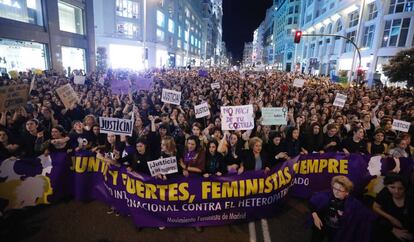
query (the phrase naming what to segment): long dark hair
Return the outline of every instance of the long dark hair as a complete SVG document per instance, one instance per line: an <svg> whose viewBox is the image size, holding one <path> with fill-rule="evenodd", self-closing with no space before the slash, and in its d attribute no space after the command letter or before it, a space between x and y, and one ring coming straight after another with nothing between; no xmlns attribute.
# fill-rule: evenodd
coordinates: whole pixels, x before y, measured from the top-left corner
<svg viewBox="0 0 414 242"><path fill-rule="evenodd" d="M187 143L190 140L196 141L195 142L196 145L195 152L199 153L201 151L201 147L199 137L195 136L196 135L192 135L188 137L186 141ZM187 144L186 142L185 151L188 152Z"/></svg>

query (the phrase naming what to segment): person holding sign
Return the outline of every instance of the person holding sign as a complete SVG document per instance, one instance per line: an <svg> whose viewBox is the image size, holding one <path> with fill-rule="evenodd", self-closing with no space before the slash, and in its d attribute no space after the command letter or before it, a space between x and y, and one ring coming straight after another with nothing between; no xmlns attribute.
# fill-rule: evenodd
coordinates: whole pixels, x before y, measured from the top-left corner
<svg viewBox="0 0 414 242"><path fill-rule="evenodd" d="M207 178L212 175L214 175L221 176L221 175L226 173L227 172L227 168L225 163L224 162L224 157L218 151L217 153L218 143L216 140L212 140L208 142L207 146L208 150L206 153L206 163L205 172L203 176Z"/></svg>
<svg viewBox="0 0 414 242"><path fill-rule="evenodd" d="M246 171L252 171L265 170L266 174L270 169L270 165L269 161L268 156L264 149L262 149L263 142L260 138L256 137L254 137L249 140L248 145L249 145L249 149L244 151L242 157L242 161L239 169L238 170L238 174L239 174L243 173L246 169Z"/></svg>
<svg viewBox="0 0 414 242"><path fill-rule="evenodd" d="M192 173L194 173L199 174L203 172L205 167L205 152L201 147L199 138L197 136L191 135L193 136L188 137L186 141L185 151L184 152L183 157L180 158L180 165L183 169L183 174L186 178L187 177Z"/></svg>

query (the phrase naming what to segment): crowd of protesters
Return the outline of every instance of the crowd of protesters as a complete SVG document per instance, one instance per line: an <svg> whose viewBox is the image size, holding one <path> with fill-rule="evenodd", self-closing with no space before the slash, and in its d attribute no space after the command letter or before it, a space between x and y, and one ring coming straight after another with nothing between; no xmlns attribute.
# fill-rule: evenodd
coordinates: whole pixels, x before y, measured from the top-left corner
<svg viewBox="0 0 414 242"><path fill-rule="evenodd" d="M32 157L58 151L71 152L85 150L97 152L97 157L113 165L124 166L131 172L139 172L151 175L146 162L160 158L177 156L178 173L157 177L164 180L174 176L197 174L207 177L223 175L229 173L240 174L248 170L261 170L268 171L277 164L301 154L336 152L368 154L394 157L396 164L392 171L398 174L400 170L398 159L402 157L414 157L414 105L414 91L409 89L387 88L377 89L346 87L330 82L329 78L282 72L261 73L249 72L244 73L220 70L209 70L208 76L202 78L197 70L154 70L140 73L118 70L102 74L94 73L87 75L85 85L74 85L72 76L68 77L51 72L38 73L27 104L14 110L2 111L0 119L0 160L10 157ZM233 106L253 104L255 125L253 130L228 132L221 129L220 106ZM395 237L411 241L414 227L404 228L398 218L392 216L383 209L394 201L399 208L391 188L391 193L379 196L379 201L374 204L375 211L392 225L391 229L405 230L394 232ZM101 135L97 117L135 118L133 136ZM110 87L111 83L121 79L129 79L133 85L140 75L153 80L150 89L113 95ZM287 125L262 126L261 107L284 107L287 111ZM66 83L70 83L79 96L79 103L66 109L55 90ZM163 88L181 92L181 105L176 105L161 102L161 93ZM30 84L33 73L21 73L17 78L0 78L0 85ZM194 106L207 101L211 115L196 120ZM407 121L412 124L408 133L393 130L392 125L394 119ZM348 95L345 105L342 109L333 105L336 93ZM409 183L393 177L387 185L396 183L407 191ZM350 193L350 184L342 181L335 189ZM296 78L305 79L305 85L301 88L291 85ZM210 84L220 82L220 88L214 90ZM98 81L102 78L106 81L103 85Z"/></svg>

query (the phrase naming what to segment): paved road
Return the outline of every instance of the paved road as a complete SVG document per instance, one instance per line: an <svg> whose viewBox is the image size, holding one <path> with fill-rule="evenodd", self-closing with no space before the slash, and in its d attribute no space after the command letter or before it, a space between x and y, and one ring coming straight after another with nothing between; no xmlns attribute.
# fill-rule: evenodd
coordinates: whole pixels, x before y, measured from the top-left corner
<svg viewBox="0 0 414 242"><path fill-rule="evenodd" d="M309 231L302 226L306 218L307 210L303 202L290 198L282 210L276 217L263 221L234 225L205 228L203 232L197 232L191 228L173 228L162 231L155 229L145 229L138 231L130 218L106 214L107 206L100 202L83 203L71 201L48 206L40 206L14 212L5 219L1 219L0 228L0 235L1 241L27 241L33 242L37 241L70 242L78 241L107 242L127 241L192 242L217 241L236 242L300 242L309 241Z"/></svg>

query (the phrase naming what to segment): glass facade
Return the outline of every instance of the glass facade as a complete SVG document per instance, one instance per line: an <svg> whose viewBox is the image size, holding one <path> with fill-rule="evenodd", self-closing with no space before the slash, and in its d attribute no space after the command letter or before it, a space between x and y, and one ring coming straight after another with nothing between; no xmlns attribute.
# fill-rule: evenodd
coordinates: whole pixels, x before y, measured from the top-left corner
<svg viewBox="0 0 414 242"><path fill-rule="evenodd" d="M70 71L77 70L86 70L86 68L85 49L79 48L69 47L63 46L61 47L62 55L62 65L64 69L68 71L70 67Z"/></svg>
<svg viewBox="0 0 414 242"><path fill-rule="evenodd" d="M62 1L58 1L59 17L59 22L60 30L62 31L74 33L83 35L84 33L83 11L81 8L68 4Z"/></svg>
<svg viewBox="0 0 414 242"><path fill-rule="evenodd" d="M43 26L43 18L41 0L0 0L0 18L4 18L37 25Z"/></svg>
<svg viewBox="0 0 414 242"><path fill-rule="evenodd" d="M138 2L127 0L116 0L116 15L123 17L130 18L138 18L139 14L139 7Z"/></svg>
<svg viewBox="0 0 414 242"><path fill-rule="evenodd" d="M139 30L138 25L136 24L131 23L127 22L121 22L117 24L117 33L121 35L123 35L127 37L134 37L138 36Z"/></svg>
<svg viewBox="0 0 414 242"><path fill-rule="evenodd" d="M21 71L25 71L29 70L33 68L37 69L44 70L48 68L46 56L46 48L45 44L34 42L19 41L6 39L0 39L0 72L8 72L12 70Z"/></svg>

